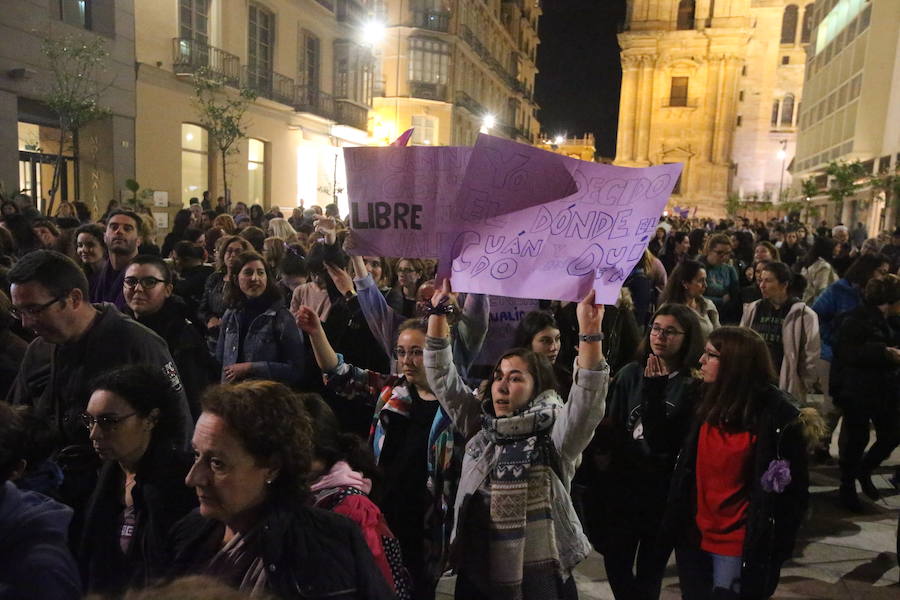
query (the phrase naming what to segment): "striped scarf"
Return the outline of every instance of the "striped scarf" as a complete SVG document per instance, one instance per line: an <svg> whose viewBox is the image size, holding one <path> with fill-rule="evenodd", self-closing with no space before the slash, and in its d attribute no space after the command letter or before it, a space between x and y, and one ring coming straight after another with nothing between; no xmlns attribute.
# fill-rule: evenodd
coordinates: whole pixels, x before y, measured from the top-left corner
<svg viewBox="0 0 900 600"><path fill-rule="evenodd" d="M483 430L490 441L497 445L499 451L489 479L491 527L489 541L491 599L530 599L552 600L557 598L560 564L551 512L553 465L556 455L550 435L561 402L557 394L551 390L540 395L525 410L509 417L483 416Z"/></svg>

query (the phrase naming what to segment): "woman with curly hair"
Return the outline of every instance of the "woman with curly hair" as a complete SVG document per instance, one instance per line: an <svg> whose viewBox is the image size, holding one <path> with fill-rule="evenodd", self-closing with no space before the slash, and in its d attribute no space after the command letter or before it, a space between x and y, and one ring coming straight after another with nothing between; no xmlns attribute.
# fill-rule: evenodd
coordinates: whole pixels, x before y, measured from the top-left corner
<svg viewBox="0 0 900 600"><path fill-rule="evenodd" d="M390 592L356 526L340 516L307 507L308 483L313 457L313 432L308 414L300 397L284 385L270 381L254 381L214 387L205 394L192 441L195 461L186 478L187 485L195 490L200 507L175 525L170 539L172 575L209 575L251 595L272 595L280 598L337 597L362 600L391 598Z"/></svg>

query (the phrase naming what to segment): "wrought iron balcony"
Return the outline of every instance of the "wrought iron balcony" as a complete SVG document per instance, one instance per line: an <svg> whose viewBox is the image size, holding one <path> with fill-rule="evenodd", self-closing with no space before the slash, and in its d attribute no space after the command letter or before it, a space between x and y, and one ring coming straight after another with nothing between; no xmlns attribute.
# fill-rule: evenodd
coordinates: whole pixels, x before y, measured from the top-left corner
<svg viewBox="0 0 900 600"><path fill-rule="evenodd" d="M429 82L415 81L409 81L410 97L412 97L439 101L446 102L447 88L446 84L441 84Z"/></svg>
<svg viewBox="0 0 900 600"><path fill-rule="evenodd" d="M244 86L253 90L260 96L291 106L295 105L295 84L293 79L276 72L256 68L248 65L242 68L242 80Z"/></svg>
<svg viewBox="0 0 900 600"><path fill-rule="evenodd" d="M368 108L360 106L347 99L335 99L335 120L339 123L353 127L361 130L366 131L368 127Z"/></svg>
<svg viewBox="0 0 900 600"><path fill-rule="evenodd" d="M488 113L479 103L466 93L458 90L456 94L455 104L465 109L475 116L481 117Z"/></svg>
<svg viewBox="0 0 900 600"><path fill-rule="evenodd" d="M220 77L226 84L235 85L239 82L241 73L240 62L238 57L206 43L186 38L173 38L173 66L177 75L187 75L196 73L201 70L214 77Z"/></svg>
<svg viewBox="0 0 900 600"><path fill-rule="evenodd" d="M295 103L294 107L296 111L311 113L330 120L335 120L335 105L333 96L321 91L317 88L304 85L297 85L295 93Z"/></svg>
<svg viewBox="0 0 900 600"><path fill-rule="evenodd" d="M450 16L449 11L445 11L429 9L427 10L415 10L413 14L413 26L418 28L427 29L432 31L445 32L449 32Z"/></svg>

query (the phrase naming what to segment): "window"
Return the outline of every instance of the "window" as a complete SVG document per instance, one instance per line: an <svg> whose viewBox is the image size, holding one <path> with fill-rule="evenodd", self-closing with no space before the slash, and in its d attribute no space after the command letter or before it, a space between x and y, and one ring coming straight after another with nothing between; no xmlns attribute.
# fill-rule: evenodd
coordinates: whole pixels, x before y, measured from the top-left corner
<svg viewBox="0 0 900 600"><path fill-rule="evenodd" d="M742 65L741 74L742 76L746 76L747 74L747 67L746 65Z"/></svg>
<svg viewBox="0 0 900 600"><path fill-rule="evenodd" d="M808 43L810 40L813 23L814 13L814 4L807 4L804 9L801 33L801 43Z"/></svg>
<svg viewBox="0 0 900 600"><path fill-rule="evenodd" d="M781 125L784 126L789 127L793 124L794 104L794 97L791 93L784 97L782 104L781 119Z"/></svg>
<svg viewBox="0 0 900 600"><path fill-rule="evenodd" d="M209 0L179 0L179 34L181 39L195 41L205 45L208 41Z"/></svg>
<svg viewBox="0 0 900 600"><path fill-rule="evenodd" d="M320 87L320 71L321 51L319 38L310 32L306 30L301 29L298 39L298 64L297 68L298 76L298 81L310 91L318 91Z"/></svg>
<svg viewBox="0 0 900 600"><path fill-rule="evenodd" d="M678 7L677 20L676 26L678 30L690 30L694 28L695 12L695 0L680 0Z"/></svg>
<svg viewBox="0 0 900 600"><path fill-rule="evenodd" d="M781 44L794 44L796 37L796 32L798 20L798 6L793 4L786 6L783 16L781 34Z"/></svg>
<svg viewBox="0 0 900 600"><path fill-rule="evenodd" d="M446 84L448 81L450 52L448 44L441 41L428 38L410 38L409 80L419 82Z"/></svg>
<svg viewBox="0 0 900 600"><path fill-rule="evenodd" d="M790 57L788 56L782 56L781 60L781 64L784 65L789 65L790 63Z"/></svg>
<svg viewBox="0 0 900 600"><path fill-rule="evenodd" d="M739 92L739 101L744 101L744 92L745 91L741 90Z"/></svg>
<svg viewBox="0 0 900 600"><path fill-rule="evenodd" d="M62 21L68 24L87 29L91 29L91 4L90 0L58 0L59 6L59 14Z"/></svg>
<svg viewBox="0 0 900 600"><path fill-rule="evenodd" d="M740 115L738 115L736 119L736 126L739 127L742 125L742 116Z"/></svg>
<svg viewBox="0 0 900 600"><path fill-rule="evenodd" d="M334 94L337 99L348 99L361 104L371 105L373 74L373 60L368 50L356 44L341 40L334 43Z"/></svg>
<svg viewBox="0 0 900 600"><path fill-rule="evenodd" d="M675 107L688 105L688 77L671 77L671 83L669 105Z"/></svg>
<svg viewBox="0 0 900 600"><path fill-rule="evenodd" d="M771 120L770 122L772 127L778 126L778 118L779 114L780 104L779 100L773 101L771 116Z"/></svg>
<svg viewBox="0 0 900 600"><path fill-rule="evenodd" d="M271 83L273 64L274 36L274 14L252 3L249 7L248 40L248 75L250 87L268 89Z"/></svg>
<svg viewBox="0 0 900 600"><path fill-rule="evenodd" d="M411 142L415 145L435 145L437 141L437 118L423 115L414 115L412 118L412 126L414 129Z"/></svg>
<svg viewBox="0 0 900 600"><path fill-rule="evenodd" d="M265 157L266 151L265 149L266 143L260 140L251 138L248 141L248 201L251 205L254 204L264 205L265 197Z"/></svg>
<svg viewBox="0 0 900 600"><path fill-rule="evenodd" d="M206 130L198 125L183 123L181 127L181 199L183 206L188 207L190 197L199 197L203 191L208 189L208 135Z"/></svg>

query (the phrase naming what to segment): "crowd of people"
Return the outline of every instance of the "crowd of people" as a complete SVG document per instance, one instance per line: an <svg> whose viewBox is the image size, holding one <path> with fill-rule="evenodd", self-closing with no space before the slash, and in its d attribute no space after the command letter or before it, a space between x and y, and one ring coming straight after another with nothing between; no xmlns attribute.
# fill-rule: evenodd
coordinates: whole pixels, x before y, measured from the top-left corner
<svg viewBox="0 0 900 600"><path fill-rule="evenodd" d="M613 305L596 304L593 291L579 302L540 300L541 309L522 316L508 350L487 358L482 351L491 328L489 296L454 293L448 281L435 280L433 259L352 255L352 238L335 205L296 209L290 214L203 197L178 212L162 241L145 208L111 205L94 220L86 205L63 203L53 216L42 215L24 195L0 209L0 404L0 598L190 598L201 590L222 597L434 599L440 577L454 572L456 599L577 599L573 570L593 549L602 554L612 591L617 599L658 599L666 566L673 554L684 598L769 598L792 551L808 505L809 461L833 462L828 448L839 418L840 506L851 512L866 511L862 497L881 497L871 475L900 443L900 229L870 239L862 226L811 227L796 220L718 221L665 217Z"/></svg>

